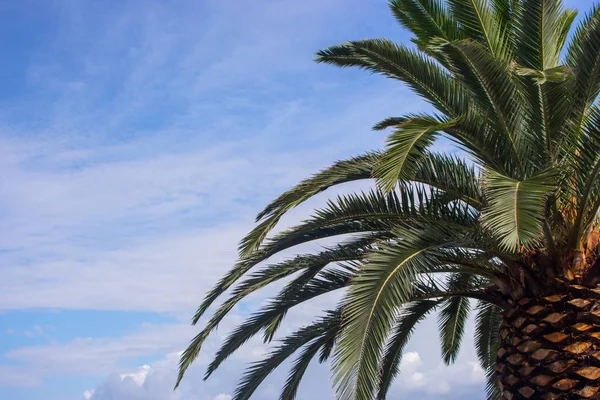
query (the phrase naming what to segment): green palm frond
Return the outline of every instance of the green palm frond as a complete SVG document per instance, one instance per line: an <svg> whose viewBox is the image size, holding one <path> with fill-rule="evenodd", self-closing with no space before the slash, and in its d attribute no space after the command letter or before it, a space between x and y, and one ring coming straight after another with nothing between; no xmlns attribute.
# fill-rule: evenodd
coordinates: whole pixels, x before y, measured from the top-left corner
<svg viewBox="0 0 600 400"><path fill-rule="evenodd" d="M240 260L237 264L209 293L195 315L196 322L211 304L243 275L260 263L277 253L297 245L328 237L360 233L386 232L395 226L414 222L415 218L426 217L442 218L450 223L467 224L472 223L472 216L459 207L449 208L438 204L435 197L418 188L400 187L396 191L385 194L377 191L373 191L367 194L354 194L338 197L337 202L329 201L326 208L316 211L314 217L295 227L288 229L265 242L263 246L252 254L249 258Z"/></svg>
<svg viewBox="0 0 600 400"><path fill-rule="evenodd" d="M539 239L542 231L542 222L544 218L544 206L548 197L555 186L555 178L551 173L542 174L520 181L489 171L484 179L486 190L489 200L489 207L483 212L482 221L487 227L498 236L503 247L509 251L516 251L521 246L529 246Z"/></svg>
<svg viewBox="0 0 600 400"><path fill-rule="evenodd" d="M403 350L411 336L417 324L426 318L439 304L443 300L418 300L407 304L401 309L396 319L393 330L380 363L377 396L378 400L384 400L395 377L400 372L399 366Z"/></svg>
<svg viewBox="0 0 600 400"><path fill-rule="evenodd" d="M295 400L300 383L307 368L319 350L325 351L330 350L335 340L341 324L340 314L338 310L337 317L339 319L334 329L329 329L326 334L306 347L294 362L280 397L280 400ZM323 362L323 357L318 361Z"/></svg>
<svg viewBox="0 0 600 400"><path fill-rule="evenodd" d="M501 310L496 306L490 303L483 302L479 302L477 309L477 314L475 320L475 345L478 357L482 364L482 368L487 371L490 368L494 367L496 358L496 354L499 343L499 328L501 317Z"/></svg>
<svg viewBox="0 0 600 400"><path fill-rule="evenodd" d="M513 161L518 172L523 173L524 169L523 164L521 142L522 138L516 134L522 122L522 116L520 112L521 104L519 100L522 95L518 92L516 83L510 72L509 63L496 61L481 44L471 41L452 42L445 47L449 55L457 61L455 65L455 73L459 75L464 83L471 91L481 108L485 111L488 118L492 118L499 131L496 136L501 137L507 144L513 155ZM523 138L527 137L521 132Z"/></svg>
<svg viewBox="0 0 600 400"><path fill-rule="evenodd" d="M590 12L579 25L569 47L566 58L566 64L573 70L575 77L574 90L576 94L573 98L573 122L576 131L584 121L586 111L594 102L597 98L600 91L600 5L595 5Z"/></svg>
<svg viewBox="0 0 600 400"><path fill-rule="evenodd" d="M515 58L519 65L539 71L544 71L558 66L561 51L563 47L565 38L564 33L566 27L570 26L575 15L564 11L561 0L524 0L518 20L517 30L518 34L518 46Z"/></svg>
<svg viewBox="0 0 600 400"><path fill-rule="evenodd" d="M441 307L438 318L443 361L447 364L453 363L458 355L465 327L470 311L470 306L469 299L463 296L456 296L450 298L444 302ZM452 274L449 278L449 290L456 290L469 284L475 277L471 274Z"/></svg>
<svg viewBox="0 0 600 400"><path fill-rule="evenodd" d="M411 179L412 182L419 182L436 188L444 192L448 199L459 199L475 209L480 210L484 203L484 199L482 191L478 181L478 177L474 167L469 165L457 157L434 153L429 153L424 156Z"/></svg>
<svg viewBox="0 0 600 400"><path fill-rule="evenodd" d="M447 245L449 232L444 232L441 226L435 231L416 232L412 230L404 230L396 231L396 236L403 238L394 245L382 245L379 250L369 254L368 261L357 276L353 280L348 294L343 301L344 322L333 364L334 380L339 398L371 399L376 388L377 370L385 342L393 321L396 308L409 300L412 292L412 285L419 273L429 271L439 266L438 256L440 246Z"/></svg>
<svg viewBox="0 0 600 400"><path fill-rule="evenodd" d="M469 100L460 84L454 79L441 67L433 61L418 52L384 39L369 39L371 40L354 41L317 52L316 61L344 67L358 67L396 79L404 82L441 112L452 117L456 117L465 113L468 109Z"/></svg>
<svg viewBox="0 0 600 400"><path fill-rule="evenodd" d="M330 167L311 177L280 196L268 205L257 217L257 222L262 221L241 242L239 251L242 257L248 257L258 248L270 230L274 228L277 223L286 212L321 192L333 186L357 180L369 179L375 164L379 160L380 154L376 152L371 152L363 155L346 160L338 161Z"/></svg>
<svg viewBox="0 0 600 400"><path fill-rule="evenodd" d="M392 135L388 138L387 145L387 150L382 156L374 171L374 176L377 178L378 184L384 191L390 191L395 188L399 180L406 181L410 180L418 167L419 162L424 158L426 149L433 143L437 134L454 123L453 121L444 122L428 116L411 117L399 126Z"/></svg>
<svg viewBox="0 0 600 400"><path fill-rule="evenodd" d="M433 41L440 38L449 41L461 39L464 35L460 27L448 10L443 1L437 0L393 0L389 2L392 12L400 24L410 30L416 36L413 40L419 47L423 51L429 51L428 45ZM437 58L435 53L429 53L443 63L443 59Z"/></svg>
<svg viewBox="0 0 600 400"><path fill-rule="evenodd" d="M402 124L407 121L408 117L390 117L381 121L374 125L372 129L376 131L379 131L384 130L391 127L396 127Z"/></svg>
<svg viewBox="0 0 600 400"><path fill-rule="evenodd" d="M233 397L236 400L248 400L265 378L283 362L303 346L307 345L301 359L307 358L309 362L319 349L326 341L335 336L340 327L340 310L336 311L331 311L315 323L299 330L287 336L281 340L281 344L275 349L264 359L252 365L245 374ZM295 391L290 384L288 396L284 399L293 399L295 395ZM302 371L294 367L291 377L301 375Z"/></svg>
<svg viewBox="0 0 600 400"><path fill-rule="evenodd" d="M208 367L205 376L205 380L234 352L263 329L267 327L275 320L286 314L288 310L311 299L346 287L352 276L349 272L342 270L330 270L322 271L313 279L301 288L295 292L289 293L285 296L278 296L258 312L253 314L243 323L232 331L223 343Z"/></svg>
<svg viewBox="0 0 600 400"><path fill-rule="evenodd" d="M492 8L486 0L449 0L450 7L453 15L462 28L465 32L467 37L477 40L487 46L491 55L496 58L506 58L510 53L510 45L507 33L502 31L501 26L498 22Z"/></svg>
<svg viewBox="0 0 600 400"><path fill-rule="evenodd" d="M529 129L536 133L539 143L545 142L544 162L555 153L554 144L559 128L563 126L568 115L569 105L556 100L565 97L564 95L570 88L570 82L565 82L571 71L559 65L560 54L566 39L566 35L576 15L575 12L563 10L562 1L550 0L528 0L523 2L516 19L516 33L518 46L515 52L515 60L519 66L520 74L534 77L523 79L523 89L527 102L526 114L529 115ZM557 77L552 77L553 73L558 73Z"/></svg>
<svg viewBox="0 0 600 400"><path fill-rule="evenodd" d="M501 310L496 306L490 303L480 302L477 307L477 314L475 320L475 346L480 363L486 374L487 381L486 384L486 391L488 400L495 400L500 398L500 394L495 375L495 362L500 343L499 330L501 319Z"/></svg>
<svg viewBox="0 0 600 400"><path fill-rule="evenodd" d="M521 2L514 0L491 0L491 5L496 23L498 24L498 29L507 36L507 39L514 40L513 38L517 17L521 11Z"/></svg>
<svg viewBox="0 0 600 400"><path fill-rule="evenodd" d="M338 245L332 248L327 249L317 254L305 254L277 264L270 265L263 270L255 273L233 290L230 298L222 304L207 323L201 333L195 337L182 357L180 379L191 364L199 354L204 343L210 334L237 304L248 295L272 283L285 278L301 270L306 270L314 276L320 271L332 263L360 260L371 245L382 238L382 235L373 235L365 238L360 238L356 240ZM198 322L200 315L196 314L193 321ZM273 334L275 326L271 327Z"/></svg>

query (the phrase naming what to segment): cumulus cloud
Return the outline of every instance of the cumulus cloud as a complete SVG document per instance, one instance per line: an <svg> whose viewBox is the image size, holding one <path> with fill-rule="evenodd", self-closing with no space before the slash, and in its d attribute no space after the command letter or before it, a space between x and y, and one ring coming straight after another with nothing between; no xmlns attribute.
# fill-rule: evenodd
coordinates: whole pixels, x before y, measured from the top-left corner
<svg viewBox="0 0 600 400"><path fill-rule="evenodd" d="M485 373L478 363L474 361L462 361L446 368L442 363L434 368L423 368L423 363L418 352L408 352L403 355L400 366L401 373L394 385L394 390L397 391L406 389L421 391L429 394L448 395L454 389L466 386L470 386L475 385L478 389L485 381Z"/></svg>
<svg viewBox="0 0 600 400"><path fill-rule="evenodd" d="M191 385L186 383L177 391L172 390L176 378L177 364L180 353L171 353L162 360L155 363L151 366L145 365L131 372L121 374L113 373L95 388L85 391L83 395L83 400L190 400L194 399L209 400L232 400L229 394L221 393L212 385L198 383ZM197 365L192 369L198 369Z"/></svg>

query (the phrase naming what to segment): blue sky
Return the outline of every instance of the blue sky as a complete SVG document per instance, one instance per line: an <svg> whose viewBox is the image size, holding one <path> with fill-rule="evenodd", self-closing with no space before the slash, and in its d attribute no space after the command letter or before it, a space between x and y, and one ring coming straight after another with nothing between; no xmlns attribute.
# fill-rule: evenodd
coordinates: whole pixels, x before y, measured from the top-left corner
<svg viewBox="0 0 600 400"><path fill-rule="evenodd" d="M209 344L178 393L171 392L179 352L197 331L188 322L203 294L235 261L237 240L252 226L253 217L267 201L302 178L334 161L383 145L384 134L370 131L371 125L386 117L427 108L403 86L360 71L340 70L311 62L315 50L351 39L382 36L405 42L409 36L396 25L382 0L234 0L33 1L0 1L1 50L5 61L0 66L0 271L0 398L38 400L228 400L243 367L266 351L262 342L250 342L207 383L200 382L201 369L224 335L269 293L254 296L233 313ZM434 320L423 324L409 347L402 374L394 388L395 398L458 398L483 399L482 375L470 342L454 367L440 366ZM332 398L326 366L314 366L298 398ZM333 300L325 299L307 304L290 314L285 330L308 322ZM257 394L258 400L276 398L286 369L272 375ZM326 201L322 196L290 214L284 224L300 220L312 208ZM571 1L566 3L585 8L591 1Z"/></svg>

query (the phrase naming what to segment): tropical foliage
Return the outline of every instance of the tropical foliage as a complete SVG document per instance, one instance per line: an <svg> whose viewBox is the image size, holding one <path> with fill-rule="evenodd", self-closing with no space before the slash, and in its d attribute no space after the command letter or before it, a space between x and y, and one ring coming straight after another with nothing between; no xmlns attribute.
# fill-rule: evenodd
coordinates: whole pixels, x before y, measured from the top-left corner
<svg viewBox="0 0 600 400"><path fill-rule="evenodd" d="M430 104L432 112L391 117L375 125L375 130L391 129L386 149L338 162L279 196L258 215L256 227L241 241L239 261L206 296L193 319L196 324L221 294L230 293L182 355L180 379L199 353L204 342L236 304L250 294L274 282L288 279L283 290L230 334L207 369L206 379L246 341L261 332L266 343L273 339L289 309L316 297L340 290L344 298L311 324L280 340L267 358L249 367L235 393L235 399L248 399L269 373L287 359L297 354L280 398L292 400L311 359L330 360L339 399L384 399L398 370L402 352L416 325L429 315L437 314L443 359L447 364L456 360L468 317L474 312L476 329L475 342L478 356L489 377L488 397L498 399L497 370L505 398L543 398L564 387L559 375L546 373L547 382L538 376L525 385L531 370L517 372L503 356L511 351L521 364L552 369L551 361L569 358L569 366L580 367L585 351L566 356L560 348L545 350L555 358L530 359L528 347L515 347L526 339L547 347L562 340L581 341L575 334L560 340L538 341L537 336L558 330L556 318L538 319L551 313L555 298L569 321L584 318L559 299L574 301L575 291L594 287L600 274L598 258L598 214L600 202L600 6L593 7L572 30L577 12L565 9L559 0L392 0L389 5L397 21L413 34L412 44L399 44L383 39L352 41L317 52L317 61L342 67L356 67L403 82ZM339 196L298 225L269 236L284 213L335 185L374 178L378 189ZM316 253L302 254L279 263L267 263L270 257L295 246L325 238L338 238L338 244ZM434 144L439 137L451 141L460 156L438 153ZM569 389L584 393L590 380L580 381L567 368L559 373L575 382ZM526 314L528 330L521 330L514 317ZM521 311L519 307L545 297L544 304ZM515 375L521 383L510 382Z"/></svg>

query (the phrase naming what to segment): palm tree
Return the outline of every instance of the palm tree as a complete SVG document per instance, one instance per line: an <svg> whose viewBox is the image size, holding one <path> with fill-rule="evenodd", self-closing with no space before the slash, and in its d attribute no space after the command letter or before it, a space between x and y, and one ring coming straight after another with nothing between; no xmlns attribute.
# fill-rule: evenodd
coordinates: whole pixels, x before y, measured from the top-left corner
<svg viewBox="0 0 600 400"><path fill-rule="evenodd" d="M280 293L229 335L208 368L205 378L250 338L262 331L265 342L271 341L291 307L340 289L344 298L313 323L280 340L267 358L250 366L237 389L235 399L248 399L268 374L298 351L280 399L293 399L309 362L316 357L322 362L331 358L335 386L339 399L383 399L399 369L401 354L416 324L434 312L438 315L443 360L450 364L456 358L470 312L475 311L475 343L478 356L489 377L488 398L517 399L591 398L600 394L600 260L599 255L600 160L600 6L595 6L571 33L576 11L564 9L560 0L392 0L389 5L398 22L413 33L413 45L407 46L380 39L352 41L317 52L317 61L344 67L357 67L404 82L436 109L431 114L410 114L381 121L374 129L391 129L386 149L335 163L277 198L258 215L257 225L240 244L240 260L207 295L192 321L196 324L219 296L232 288L226 301L218 308L182 355L179 380L198 354L207 337L235 305L247 295L283 278L290 280ZM267 238L281 217L293 207L337 184L374 178L378 189L336 197L305 222ZM273 255L300 244L331 237L338 237L338 245L259 268ZM438 153L432 144L440 137L453 142L461 156Z"/></svg>

